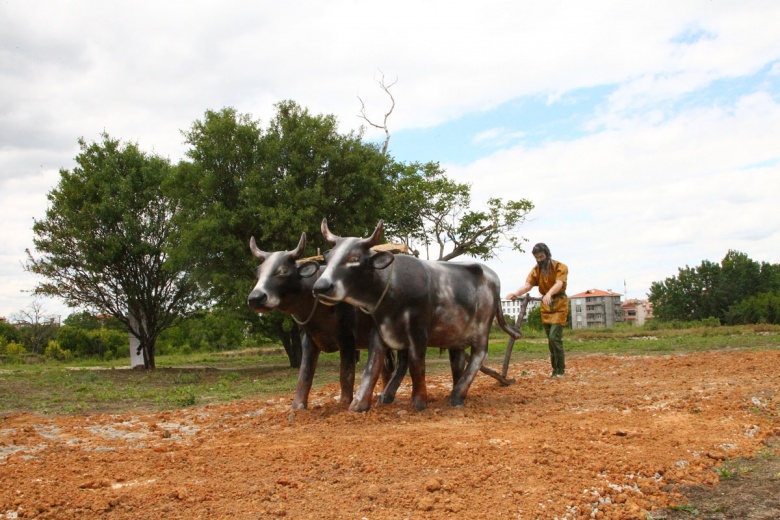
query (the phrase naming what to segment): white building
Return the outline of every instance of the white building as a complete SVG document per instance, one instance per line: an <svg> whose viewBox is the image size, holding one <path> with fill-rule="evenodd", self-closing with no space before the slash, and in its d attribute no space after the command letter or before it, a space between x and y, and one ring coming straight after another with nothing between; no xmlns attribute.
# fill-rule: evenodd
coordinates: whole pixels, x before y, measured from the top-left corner
<svg viewBox="0 0 780 520"><path fill-rule="evenodd" d="M502 313L511 317L516 323L518 322L517 318L520 312L523 302L523 296L515 300L511 300L501 299L501 305ZM530 301L526 309L526 312L523 321L527 321L528 313L535 308L539 306L540 302L538 301Z"/></svg>

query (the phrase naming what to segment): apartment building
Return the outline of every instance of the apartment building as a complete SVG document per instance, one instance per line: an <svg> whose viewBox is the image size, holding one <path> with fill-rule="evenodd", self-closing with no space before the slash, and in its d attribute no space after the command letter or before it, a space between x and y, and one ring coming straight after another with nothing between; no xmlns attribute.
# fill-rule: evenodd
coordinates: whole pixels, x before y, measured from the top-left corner
<svg viewBox="0 0 780 520"><path fill-rule="evenodd" d="M617 323L624 321L624 316L621 299L622 295L609 290L605 291L598 289L590 289L583 292L570 296L571 316L572 328L612 327Z"/></svg>
<svg viewBox="0 0 780 520"><path fill-rule="evenodd" d="M648 300L634 299L629 299L622 306L625 321L639 326L643 325L647 320L653 318L652 305Z"/></svg>

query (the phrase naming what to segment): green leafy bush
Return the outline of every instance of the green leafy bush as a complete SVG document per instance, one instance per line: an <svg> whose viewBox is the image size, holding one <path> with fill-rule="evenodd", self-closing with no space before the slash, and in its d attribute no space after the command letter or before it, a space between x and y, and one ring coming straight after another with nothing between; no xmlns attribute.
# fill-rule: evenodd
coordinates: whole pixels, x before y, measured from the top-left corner
<svg viewBox="0 0 780 520"><path fill-rule="evenodd" d="M73 356L71 351L64 349L62 349L58 342L54 340L50 340L44 352L44 357L48 359L53 359L59 361L66 361L70 360Z"/></svg>
<svg viewBox="0 0 780 520"><path fill-rule="evenodd" d="M27 351L24 346L20 343L12 341L8 342L1 338L0 339L0 355L13 359L15 358L19 358L27 353Z"/></svg>
<svg viewBox="0 0 780 520"><path fill-rule="evenodd" d="M759 294L741 301L732 305L729 309L726 320L728 324L736 325L743 324L757 324L761 323L770 324L780 324L780 291Z"/></svg>

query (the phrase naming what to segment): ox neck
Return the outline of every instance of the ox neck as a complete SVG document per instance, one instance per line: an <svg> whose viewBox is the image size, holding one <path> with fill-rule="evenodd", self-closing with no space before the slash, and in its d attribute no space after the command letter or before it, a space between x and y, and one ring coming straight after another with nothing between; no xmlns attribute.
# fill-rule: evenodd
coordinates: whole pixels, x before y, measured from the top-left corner
<svg viewBox="0 0 780 520"><path fill-rule="evenodd" d="M364 313L373 316L383 301L388 291L393 274L396 262L392 261L391 267L384 289L379 299L375 305L373 311L369 311L361 307L357 307Z"/></svg>
<svg viewBox="0 0 780 520"><path fill-rule="evenodd" d="M319 302L315 297L314 302L311 310L309 316L305 320L301 321L297 319L293 313L289 314L295 322L295 323L302 327L309 323L313 317Z"/></svg>

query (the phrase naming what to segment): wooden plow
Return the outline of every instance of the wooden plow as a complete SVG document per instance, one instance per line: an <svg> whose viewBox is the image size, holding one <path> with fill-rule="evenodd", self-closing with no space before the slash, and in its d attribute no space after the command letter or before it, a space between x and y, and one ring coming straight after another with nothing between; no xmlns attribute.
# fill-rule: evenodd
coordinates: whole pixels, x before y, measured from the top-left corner
<svg viewBox="0 0 780 520"><path fill-rule="evenodd" d="M513 348L516 339L510 335L504 355L501 373L493 369L484 366L480 367L480 371L497 380L501 386L509 386L515 382L515 378L507 378L507 374ZM520 325L515 326L522 337L521 327L528 305L532 301L541 301L541 298L532 297L527 293L523 298L521 308L517 318Z"/></svg>

